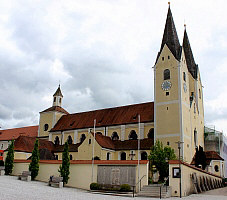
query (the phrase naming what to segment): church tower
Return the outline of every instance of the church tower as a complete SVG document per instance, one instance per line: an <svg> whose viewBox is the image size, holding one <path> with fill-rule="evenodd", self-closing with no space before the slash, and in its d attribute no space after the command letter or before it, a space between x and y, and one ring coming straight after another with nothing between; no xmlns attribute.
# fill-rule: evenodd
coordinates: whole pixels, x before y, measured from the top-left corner
<svg viewBox="0 0 227 200"><path fill-rule="evenodd" d="M161 47L158 54L154 68L154 88L155 94L154 107L155 141L160 140L164 146L168 145L174 148L176 155L178 155L178 146L176 142L182 142L181 149L181 156L186 162L190 162L194 154L195 146L199 145L203 146L202 138L203 136L203 128L204 124L203 119L203 103L202 99L198 100L199 93L202 94L202 87L199 74L198 76L198 67L195 63L187 35L186 30L185 31L183 46L181 46L178 37L173 18L170 7L169 6ZM200 136L198 140L198 133L194 134L193 132L199 130ZM200 116L198 116L199 110L198 112L199 106L201 110ZM196 144L195 143L194 135L197 139Z"/></svg>
<svg viewBox="0 0 227 200"><path fill-rule="evenodd" d="M61 117L62 116L69 113L61 107L62 105L62 101L63 97L59 84L59 86L53 96L53 106L41 112L40 113L39 129L38 134L39 137L49 139L49 132L54 126Z"/></svg>

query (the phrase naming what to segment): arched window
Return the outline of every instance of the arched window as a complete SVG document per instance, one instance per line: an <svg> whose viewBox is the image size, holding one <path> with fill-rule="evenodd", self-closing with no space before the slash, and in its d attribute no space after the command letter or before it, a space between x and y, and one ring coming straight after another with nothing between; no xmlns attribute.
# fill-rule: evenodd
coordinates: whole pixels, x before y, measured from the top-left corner
<svg viewBox="0 0 227 200"><path fill-rule="evenodd" d="M117 132L113 132L111 137L113 141L114 140L119 140L119 136L118 136Z"/></svg>
<svg viewBox="0 0 227 200"><path fill-rule="evenodd" d="M55 145L59 145L60 141L58 136L56 136L54 142Z"/></svg>
<svg viewBox="0 0 227 200"><path fill-rule="evenodd" d="M197 141L197 132L195 128L194 133L194 144L196 148L198 144Z"/></svg>
<svg viewBox="0 0 227 200"><path fill-rule="evenodd" d="M67 140L68 144L72 144L73 140L72 142L72 137L69 135Z"/></svg>
<svg viewBox="0 0 227 200"><path fill-rule="evenodd" d="M163 74L164 78L164 80L166 80L170 79L170 70L169 69L165 69Z"/></svg>
<svg viewBox="0 0 227 200"><path fill-rule="evenodd" d="M85 134L82 134L80 140L81 144L86 138Z"/></svg>
<svg viewBox="0 0 227 200"><path fill-rule="evenodd" d="M56 97L54 97L54 102L56 102Z"/></svg>
<svg viewBox="0 0 227 200"><path fill-rule="evenodd" d="M153 139L154 139L154 128L152 128L149 130L148 137L148 138Z"/></svg>
<svg viewBox="0 0 227 200"><path fill-rule="evenodd" d="M55 155L55 160L58 160L58 155Z"/></svg>
<svg viewBox="0 0 227 200"><path fill-rule="evenodd" d="M129 140L136 140L138 137L135 130L132 130L129 135Z"/></svg>
<svg viewBox="0 0 227 200"><path fill-rule="evenodd" d="M120 155L120 160L126 160L126 153L124 152L123 151Z"/></svg>
<svg viewBox="0 0 227 200"><path fill-rule="evenodd" d="M141 155L141 160L147 160L147 153L146 152L142 152Z"/></svg>
<svg viewBox="0 0 227 200"><path fill-rule="evenodd" d="M183 72L183 79L186 83L186 74L187 73Z"/></svg>
<svg viewBox="0 0 227 200"><path fill-rule="evenodd" d="M101 135L102 135L102 132L96 132L96 134Z"/></svg>
<svg viewBox="0 0 227 200"><path fill-rule="evenodd" d="M201 100L201 90L199 88L199 97Z"/></svg>
<svg viewBox="0 0 227 200"><path fill-rule="evenodd" d="M110 153L108 151L107 156L107 160L110 160Z"/></svg>
<svg viewBox="0 0 227 200"><path fill-rule="evenodd" d="M44 131L47 131L49 127L48 123L47 125L46 123L44 126Z"/></svg>
<svg viewBox="0 0 227 200"><path fill-rule="evenodd" d="M73 157L70 153L70 160L74 159L73 158Z"/></svg>

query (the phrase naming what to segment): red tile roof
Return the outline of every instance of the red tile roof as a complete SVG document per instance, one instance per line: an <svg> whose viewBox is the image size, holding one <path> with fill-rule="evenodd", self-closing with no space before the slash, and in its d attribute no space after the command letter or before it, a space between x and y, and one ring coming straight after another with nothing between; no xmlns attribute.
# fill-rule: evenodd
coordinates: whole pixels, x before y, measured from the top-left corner
<svg viewBox="0 0 227 200"><path fill-rule="evenodd" d="M12 129L0 130L0 141L6 141L14 139L16 139L20 136L22 136L37 137L38 135L38 126L27 126L29 127L16 128Z"/></svg>
<svg viewBox="0 0 227 200"><path fill-rule="evenodd" d="M100 134L96 134L95 138L97 142L101 147L114 150L134 150L138 149L138 140L126 140L122 141L118 140L113 140L108 136L104 136ZM140 142L140 149L143 150L150 150L154 143L153 139L145 138L147 139L141 139Z"/></svg>
<svg viewBox="0 0 227 200"><path fill-rule="evenodd" d="M206 164L209 165L211 160L223 160L224 162L224 160L217 152L213 151L205 151L206 159ZM193 165L195 165L195 154L194 156L191 163Z"/></svg>
<svg viewBox="0 0 227 200"><path fill-rule="evenodd" d="M39 113L54 111L60 112L65 114L69 114L66 110L59 106L53 106Z"/></svg>
<svg viewBox="0 0 227 200"><path fill-rule="evenodd" d="M31 153L33 151L35 142L36 140L36 138L34 137L21 136L19 137L15 140L14 146L14 150L17 151L26 152ZM50 141L48 141L43 139L39 139L39 149L45 149L45 148L52 152L54 149L55 148L53 143Z"/></svg>
<svg viewBox="0 0 227 200"><path fill-rule="evenodd" d="M56 124L51 130L51 132L58 131L72 130L75 129L88 128L93 127L94 123L94 119L96 119L96 126L98 127L116 125L127 124L138 123L138 114L140 114L141 120L141 122L153 122L154 120L154 102L147 102L149 103L144 103L124 106L104 109L86 112L71 114L66 115L62 116L58 122Z"/></svg>
<svg viewBox="0 0 227 200"><path fill-rule="evenodd" d="M79 143L75 144L69 144L69 152L78 152L78 147L83 143ZM64 145L55 145L54 152L63 152L64 150Z"/></svg>

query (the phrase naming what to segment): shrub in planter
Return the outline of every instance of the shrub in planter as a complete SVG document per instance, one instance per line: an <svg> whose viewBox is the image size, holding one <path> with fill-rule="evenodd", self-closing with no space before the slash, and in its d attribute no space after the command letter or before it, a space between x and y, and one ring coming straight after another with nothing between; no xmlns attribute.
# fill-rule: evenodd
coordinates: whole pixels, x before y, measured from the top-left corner
<svg viewBox="0 0 227 200"><path fill-rule="evenodd" d="M97 183L91 183L90 185L90 189L93 190L97 190L101 189L101 186Z"/></svg>
<svg viewBox="0 0 227 200"><path fill-rule="evenodd" d="M123 192L127 192L131 191L131 186L127 184L122 184L120 187L120 191Z"/></svg>

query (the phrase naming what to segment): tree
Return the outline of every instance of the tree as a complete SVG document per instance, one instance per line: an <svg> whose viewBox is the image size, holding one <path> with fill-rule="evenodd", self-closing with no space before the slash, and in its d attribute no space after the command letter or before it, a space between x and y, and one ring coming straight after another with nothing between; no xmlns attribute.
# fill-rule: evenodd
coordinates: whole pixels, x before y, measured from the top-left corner
<svg viewBox="0 0 227 200"><path fill-rule="evenodd" d="M59 171L62 178L63 176L63 184L67 184L68 182L70 172L69 169L70 164L69 151L69 147L68 142L65 142L63 155L62 156L62 164L59 169Z"/></svg>
<svg viewBox="0 0 227 200"><path fill-rule="evenodd" d="M14 164L14 140L12 140L10 146L9 145L7 156L5 160L5 173L6 175L10 175L12 172Z"/></svg>
<svg viewBox="0 0 227 200"><path fill-rule="evenodd" d="M202 147L200 145L198 150L198 147L196 147L195 162L195 166L199 168L201 164L203 170L205 170L207 164L206 163L206 157L205 152L204 152Z"/></svg>
<svg viewBox="0 0 227 200"><path fill-rule="evenodd" d="M38 174L39 170L39 162L40 158L39 151L39 143L38 139L36 139L33 151L32 150L31 162L29 166L29 171L31 171L31 179L34 180Z"/></svg>
<svg viewBox="0 0 227 200"><path fill-rule="evenodd" d="M152 148L150 153L149 157L148 157L152 164L153 166L154 164L159 172L160 176L160 180L163 181L165 177L168 177L169 173L169 167L168 160L172 160L176 159L176 156L173 149L172 148L168 146L164 147L163 146L162 142L161 142L158 140Z"/></svg>

